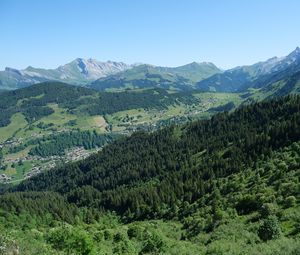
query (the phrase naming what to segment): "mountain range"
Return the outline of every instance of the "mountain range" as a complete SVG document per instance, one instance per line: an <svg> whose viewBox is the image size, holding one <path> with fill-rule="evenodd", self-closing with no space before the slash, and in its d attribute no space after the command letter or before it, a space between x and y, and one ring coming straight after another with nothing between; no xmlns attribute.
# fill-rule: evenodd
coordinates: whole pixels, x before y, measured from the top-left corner
<svg viewBox="0 0 300 255"><path fill-rule="evenodd" d="M260 88L267 84L277 82L283 78L296 72L300 70L300 50L298 46L295 50L288 55L282 58L274 57L263 62L259 62L255 64L247 66L242 66L231 69L221 73L216 74L204 80L198 82L196 86L199 89L203 91L233 92L239 92L244 91L250 88Z"/></svg>
<svg viewBox="0 0 300 255"><path fill-rule="evenodd" d="M118 72L126 70L132 67L131 66L121 62L114 62L112 61L102 62L92 59L86 59L78 58L67 64L60 66L55 69L48 69L36 68L29 66L23 70L19 70L7 67L6 67L4 71L0 71L0 89L15 89L46 81L60 81L76 85L84 85L99 78L114 74Z"/></svg>
<svg viewBox="0 0 300 255"><path fill-rule="evenodd" d="M135 66L132 68L116 74L98 79L90 84L91 87L98 90L117 89L132 88L130 89L140 88L159 87L159 88L183 90L188 90L193 89L196 82L207 78L214 74L222 72L221 70L211 63L207 62L198 63L194 62L183 66L171 68L173 67L160 67L146 64Z"/></svg>
<svg viewBox="0 0 300 255"><path fill-rule="evenodd" d="M0 71L0 89L15 89L46 81L58 81L81 86L90 87L99 90L118 90L148 88L159 88L181 90L194 90L224 92L243 92L255 89L261 89L265 93L275 90L273 88L282 89L287 83L286 78L294 75L293 82L288 83L289 89L285 88L283 90L292 90L298 82L297 73L300 69L300 50L298 46L295 50L285 57L274 57L267 60L250 65L235 67L235 68L223 71L212 63L208 62L195 62L185 65L177 67L163 67L146 64L137 64L131 65L120 62L106 61L108 62L101 62L94 59L86 59L78 58L67 64L60 66L55 69L49 69L35 68L30 66L23 70L19 70L7 67L4 71Z"/></svg>
<svg viewBox="0 0 300 255"><path fill-rule="evenodd" d="M106 61L108 62L101 62L94 59L87 59L77 58L71 62L54 69L48 69L36 68L29 66L23 70L18 70L7 66L4 71L0 71L0 89L16 89L47 81L58 81L76 85L97 88L101 90L113 88L123 88L130 87L134 88L147 87L174 87L182 90L193 85L198 81L222 71L213 64L205 62L201 63L194 62L183 66L173 68L167 67L157 67L152 65L142 64L135 64L131 65L120 62Z"/></svg>

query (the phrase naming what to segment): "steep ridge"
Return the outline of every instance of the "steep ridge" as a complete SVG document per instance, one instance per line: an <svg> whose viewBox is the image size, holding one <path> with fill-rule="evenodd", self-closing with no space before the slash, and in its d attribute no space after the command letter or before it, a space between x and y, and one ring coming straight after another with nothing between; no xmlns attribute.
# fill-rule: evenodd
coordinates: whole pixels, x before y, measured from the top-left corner
<svg viewBox="0 0 300 255"><path fill-rule="evenodd" d="M285 57L281 58L274 57L264 62L260 62L253 65L237 67L226 71L222 73L214 75L204 80L197 83L196 87L201 90L206 91L233 92L238 92L245 91L250 88L257 88L263 87L269 83L273 80L289 76L296 72L300 70L300 49L297 47L295 50Z"/></svg>

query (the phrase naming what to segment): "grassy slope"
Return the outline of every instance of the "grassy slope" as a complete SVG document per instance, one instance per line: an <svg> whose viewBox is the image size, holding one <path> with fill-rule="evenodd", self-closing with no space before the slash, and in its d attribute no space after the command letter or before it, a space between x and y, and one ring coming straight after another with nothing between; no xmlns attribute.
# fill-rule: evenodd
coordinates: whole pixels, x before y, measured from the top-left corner
<svg viewBox="0 0 300 255"><path fill-rule="evenodd" d="M14 136L15 133L27 126L28 123L27 122L24 117L21 113L17 113L12 117L11 122L8 126L0 128L0 142L2 142L13 136Z"/></svg>
<svg viewBox="0 0 300 255"><path fill-rule="evenodd" d="M119 132L125 129L125 125L133 125L146 124L154 123L160 120L166 120L174 117L183 116L188 116L193 119L197 119L206 118L212 115L213 113L208 111L210 108L220 106L232 101L237 107L242 103L242 99L239 94L233 93L217 93L206 92L202 93L194 93L193 95L200 100L199 104L188 105L182 104L173 105L168 107L168 109L160 111L155 110L135 109L114 113L106 116L106 120L113 126L113 131Z"/></svg>
<svg viewBox="0 0 300 255"><path fill-rule="evenodd" d="M55 112L52 114L32 123L29 125L21 113L14 114L9 125L5 127L0 127L0 142L3 142L13 137L19 139L23 142L39 137L46 136L52 133L73 129L88 130L95 130L99 133L105 133L107 132L105 128L107 124L104 118L100 115L92 116L81 114L71 114L66 111L66 109L61 108L56 104L48 104ZM28 172L34 166L39 165L40 162L34 160L24 161L24 166L20 166L14 167L10 160L16 160L21 159L27 156L29 151L32 146L30 146L16 153L9 153L5 150L4 162L7 162L7 169L1 172L9 176L13 177L13 183L17 183L24 179L23 174ZM47 124L53 124L50 129L42 129L37 126L40 122ZM71 126L67 123L72 120L76 120L76 124Z"/></svg>

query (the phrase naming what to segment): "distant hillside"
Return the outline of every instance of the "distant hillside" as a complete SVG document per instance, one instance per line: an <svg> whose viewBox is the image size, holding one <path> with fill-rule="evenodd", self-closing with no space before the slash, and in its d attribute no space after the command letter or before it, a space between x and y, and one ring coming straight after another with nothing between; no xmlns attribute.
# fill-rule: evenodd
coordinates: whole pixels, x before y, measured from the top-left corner
<svg viewBox="0 0 300 255"><path fill-rule="evenodd" d="M260 62L250 66L243 66L234 68L226 71L222 73L216 74L204 80L197 83L196 88L197 88L203 91L234 92L238 92L245 91L250 88L261 88L268 85L272 80L275 81L283 78L287 78L295 73L295 72L300 71L300 50L297 46L297 48L287 56L282 58L272 58L264 62Z"/></svg>
<svg viewBox="0 0 300 255"><path fill-rule="evenodd" d="M167 67L160 67L148 65L141 65L133 67L133 68L105 78L101 78L96 81L91 83L91 87L98 90L110 90L114 89L117 90L129 88L132 89L157 87L166 89L189 90L194 89L194 84L198 81L202 80L214 74L221 72L216 66L211 63L199 63L193 62L193 63L178 67L173 68Z"/></svg>
<svg viewBox="0 0 300 255"><path fill-rule="evenodd" d="M162 71L163 72L167 72L175 74L183 77L193 82L197 82L201 80L203 80L213 75L214 74L219 73L222 71L212 63L208 62L192 62L192 63L181 66L171 68L169 67L157 67L157 69Z"/></svg>
<svg viewBox="0 0 300 255"><path fill-rule="evenodd" d="M185 84L193 84L198 81L208 77L220 71L218 68L211 63L193 63L175 68L163 67L156 67L148 65L130 65L120 62L115 62L109 61L105 62L101 62L94 59L87 59L77 58L71 62L54 69L49 69L35 68L30 66L23 70L19 70L7 67L4 71L0 71L0 89L16 89L47 81L56 81L63 82L75 85L85 86L89 86L88 84L100 78L109 77L105 85L98 86L106 88L125 87L129 86L137 88L144 87L172 87L171 83L174 83L174 87L179 86L185 86ZM123 83L119 81L121 85L117 85L112 81L119 79L123 79L123 74L119 76L113 76L120 72L133 68L135 69L131 72L125 72L124 75L129 82L125 81Z"/></svg>
<svg viewBox="0 0 300 255"><path fill-rule="evenodd" d="M69 102L73 102L82 96L86 96L95 94L95 91L84 88L67 85L67 84L51 82L47 82L14 91L2 92L2 98L0 102L0 127L6 126L10 124L11 118L14 114L19 113L19 112L23 114L28 122L36 121L44 116L51 115L54 111L47 105L51 103L61 104Z"/></svg>
<svg viewBox="0 0 300 255"><path fill-rule="evenodd" d="M59 67L55 69L47 69L35 68L30 66L23 70L19 70L11 68L7 68L3 71L0 71L0 89L15 89L46 81L59 81L69 83L76 85L84 85L88 83L101 77L104 77L130 68L130 66L125 64L121 62L111 62L113 61L102 62L92 59L86 59L78 58L65 65Z"/></svg>
<svg viewBox="0 0 300 255"><path fill-rule="evenodd" d="M109 92L103 92L99 93L91 89L73 86L66 84L55 82L47 82L21 89L2 93L2 99L0 102L0 126L5 126L9 124L11 118L14 114L19 112L23 114L28 122L36 121L44 116L51 115L53 111L47 104L56 104L71 111L79 111L94 115L98 114L103 115L126 110L140 108L149 108L162 109L170 105L182 102L195 102L198 100L189 94L169 93L161 89L143 90L145 91L117 92L113 93Z"/></svg>
<svg viewBox="0 0 300 255"><path fill-rule="evenodd" d="M300 93L300 60L299 62L281 71L279 71L274 74L268 74L261 77L254 82L252 86L253 90L252 91L253 95L251 96L258 99L269 97L279 97L287 95L293 93Z"/></svg>

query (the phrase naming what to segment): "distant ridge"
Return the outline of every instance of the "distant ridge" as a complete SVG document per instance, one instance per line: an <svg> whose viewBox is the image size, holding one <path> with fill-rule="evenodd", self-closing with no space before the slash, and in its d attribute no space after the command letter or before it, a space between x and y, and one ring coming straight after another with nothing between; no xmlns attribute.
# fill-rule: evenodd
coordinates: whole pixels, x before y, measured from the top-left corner
<svg viewBox="0 0 300 255"><path fill-rule="evenodd" d="M94 59L89 59L77 58L71 62L61 66L55 69L48 69L36 68L29 66L23 70L19 70L7 67L4 71L0 71L0 88L7 89L15 89L31 85L37 83L47 81L59 81L69 83L76 85L85 85L90 82L99 78L114 74L121 71L131 68L131 66L126 64L122 62L112 62L114 61L101 62Z"/></svg>
<svg viewBox="0 0 300 255"><path fill-rule="evenodd" d="M300 50L298 46L296 49L286 56L280 58L274 57L262 62L247 66L242 66L236 67L232 69L226 70L225 72L216 74L208 78L197 83L196 87L201 90L204 91L231 92L239 92L244 91L250 88L258 88L266 85L267 79L273 76L277 76L277 78L279 73L282 73L281 77L285 76L290 75L300 70Z"/></svg>
<svg viewBox="0 0 300 255"><path fill-rule="evenodd" d="M212 63L206 62L198 63L193 61L192 63L177 67L163 67L144 64L135 66L130 69L117 73L117 74L101 78L91 83L91 87L98 90L117 89L124 89L128 88L133 89L156 87L167 89L186 90L194 89L196 82L207 78L222 71Z"/></svg>
<svg viewBox="0 0 300 255"><path fill-rule="evenodd" d="M37 68L30 66L23 70L6 67L4 71L0 71L0 90L9 90L21 88L34 84L47 81L58 81L75 85L89 87L98 90L112 91L117 90L152 88L159 88L175 90L193 90L223 92L245 92L251 89L259 90L266 95L270 94L275 94L276 90L287 91L287 89L282 89L286 84L290 77L293 76L293 85L289 82L289 93L294 91L299 92L297 74L300 70L300 47L295 47L297 48L285 57L273 57L265 61L259 62L252 65L240 66L224 71L220 69L212 63L208 62L193 62L182 66L174 67L164 67L145 64L134 64L130 65L122 62L109 61L103 62L90 58L88 59L78 58L70 62L55 69L47 69Z"/></svg>

